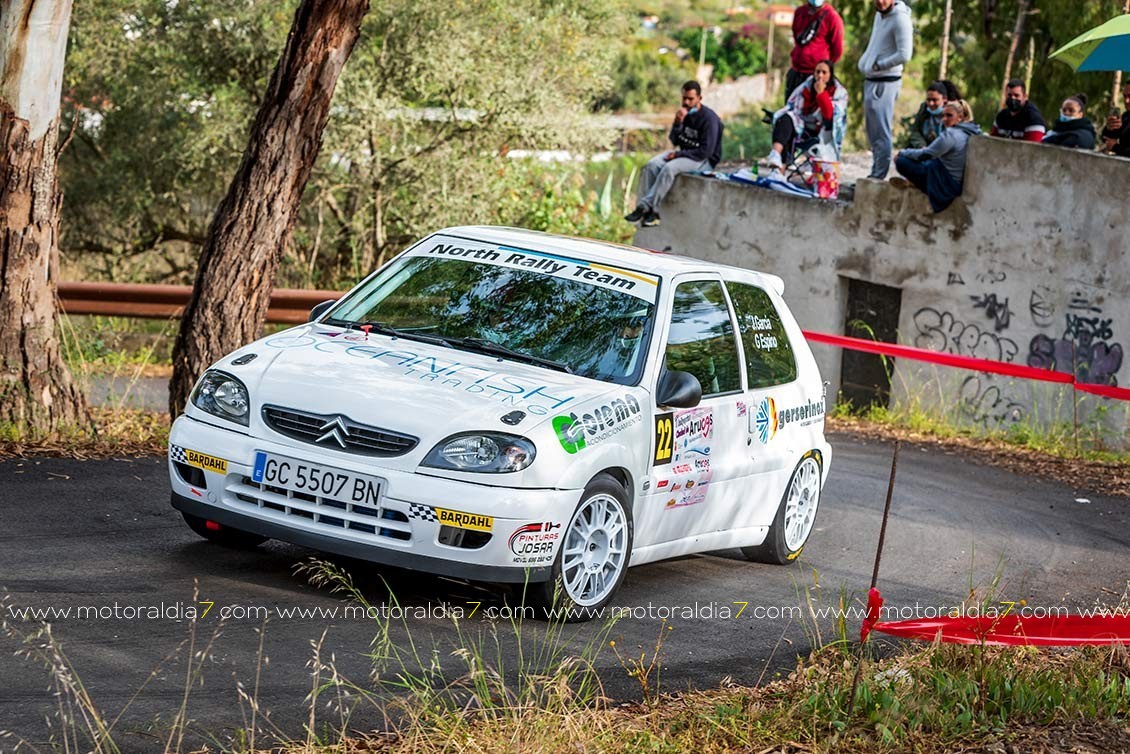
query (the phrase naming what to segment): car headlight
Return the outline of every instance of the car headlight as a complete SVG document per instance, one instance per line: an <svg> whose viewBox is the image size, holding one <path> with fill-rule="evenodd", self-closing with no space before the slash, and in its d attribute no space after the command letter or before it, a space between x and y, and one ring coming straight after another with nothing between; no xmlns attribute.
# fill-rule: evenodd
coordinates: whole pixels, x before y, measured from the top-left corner
<svg viewBox="0 0 1130 754"><path fill-rule="evenodd" d="M249 425L249 409L250 403L247 388L239 379L224 372L216 370L209 370L203 376L192 395L191 400L195 406L208 413L245 426Z"/></svg>
<svg viewBox="0 0 1130 754"><path fill-rule="evenodd" d="M424 458L422 465L435 468L488 473L506 473L524 470L533 462L536 452L534 444L526 438L504 433L490 432L473 432L454 435L440 442Z"/></svg>

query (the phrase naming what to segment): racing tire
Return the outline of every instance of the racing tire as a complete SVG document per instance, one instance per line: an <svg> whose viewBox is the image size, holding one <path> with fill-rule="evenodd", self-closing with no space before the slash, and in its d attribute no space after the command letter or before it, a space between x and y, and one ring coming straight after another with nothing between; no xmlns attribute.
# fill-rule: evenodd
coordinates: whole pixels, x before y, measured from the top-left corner
<svg viewBox="0 0 1130 754"><path fill-rule="evenodd" d="M266 541L268 537L223 526L216 529L209 528L209 522L203 518L182 512L186 524L197 534L207 540L228 547L238 549L251 549Z"/></svg>
<svg viewBox="0 0 1130 754"><path fill-rule="evenodd" d="M812 531L818 509L821 491L821 465L815 452L809 452L801 459L791 476L772 524L762 545L741 547L743 555L751 561L780 565L791 563L799 557Z"/></svg>
<svg viewBox="0 0 1130 754"><path fill-rule="evenodd" d="M526 585L525 602L536 610L537 618L573 623L591 620L614 598L626 575L634 536L634 523L627 493L623 486L609 474L600 473L584 489L577 507L563 531L562 541L553 565L551 577L547 582Z"/></svg>

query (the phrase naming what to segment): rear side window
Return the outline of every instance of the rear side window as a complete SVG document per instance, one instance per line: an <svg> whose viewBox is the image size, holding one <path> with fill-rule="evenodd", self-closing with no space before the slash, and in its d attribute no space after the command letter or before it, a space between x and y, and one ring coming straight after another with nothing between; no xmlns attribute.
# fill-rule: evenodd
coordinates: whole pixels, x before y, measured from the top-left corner
<svg viewBox="0 0 1130 754"><path fill-rule="evenodd" d="M695 281L682 283L675 290L671 324L666 353L667 369L690 372L700 381L704 397L741 390L740 371L735 334L721 284L716 281Z"/></svg>
<svg viewBox="0 0 1130 754"><path fill-rule="evenodd" d="M797 378L796 361L782 322L767 293L756 286L740 283L726 282L736 315L744 349L750 390L791 382Z"/></svg>

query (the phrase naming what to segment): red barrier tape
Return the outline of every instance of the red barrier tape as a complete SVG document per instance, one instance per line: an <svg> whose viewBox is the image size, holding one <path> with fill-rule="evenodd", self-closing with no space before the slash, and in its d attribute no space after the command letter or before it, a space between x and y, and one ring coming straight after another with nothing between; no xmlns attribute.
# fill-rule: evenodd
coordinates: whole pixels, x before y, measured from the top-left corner
<svg viewBox="0 0 1130 754"><path fill-rule="evenodd" d="M881 622L874 624L872 630L895 636L930 641L938 639L945 643L968 645L1062 646L1130 644L1130 616L1115 615L1089 616L1076 614L1060 616L1031 616L1009 615L1001 617L963 617Z"/></svg>
<svg viewBox="0 0 1130 754"><path fill-rule="evenodd" d="M986 359L957 355L890 343L809 331L802 331L809 342L827 344L847 349L977 371L1047 382L1073 385L1075 390L1113 399L1130 401L1130 388L1076 382L1073 375L1069 373Z"/></svg>

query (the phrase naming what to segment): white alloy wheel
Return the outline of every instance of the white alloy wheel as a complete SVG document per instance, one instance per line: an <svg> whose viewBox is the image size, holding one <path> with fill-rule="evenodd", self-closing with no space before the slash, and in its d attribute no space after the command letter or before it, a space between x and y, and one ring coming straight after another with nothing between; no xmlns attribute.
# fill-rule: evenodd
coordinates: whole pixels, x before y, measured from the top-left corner
<svg viewBox="0 0 1130 754"><path fill-rule="evenodd" d="M817 513L821 493L822 473L819 455L813 451L803 456L792 473L773 520L763 541L759 545L741 547L742 552L749 560L782 565L795 561L800 555L812 531Z"/></svg>
<svg viewBox="0 0 1130 754"><path fill-rule="evenodd" d="M578 605L588 607L596 605L608 598L619 585L628 557L628 519L621 501L606 492L599 492L581 502L565 533L561 558L562 585L567 596Z"/></svg>
<svg viewBox="0 0 1130 754"><path fill-rule="evenodd" d="M793 476L786 497L784 516L784 541L788 551L793 552L800 549L807 540L814 523L820 495L820 470L816 460L811 456L802 461Z"/></svg>

